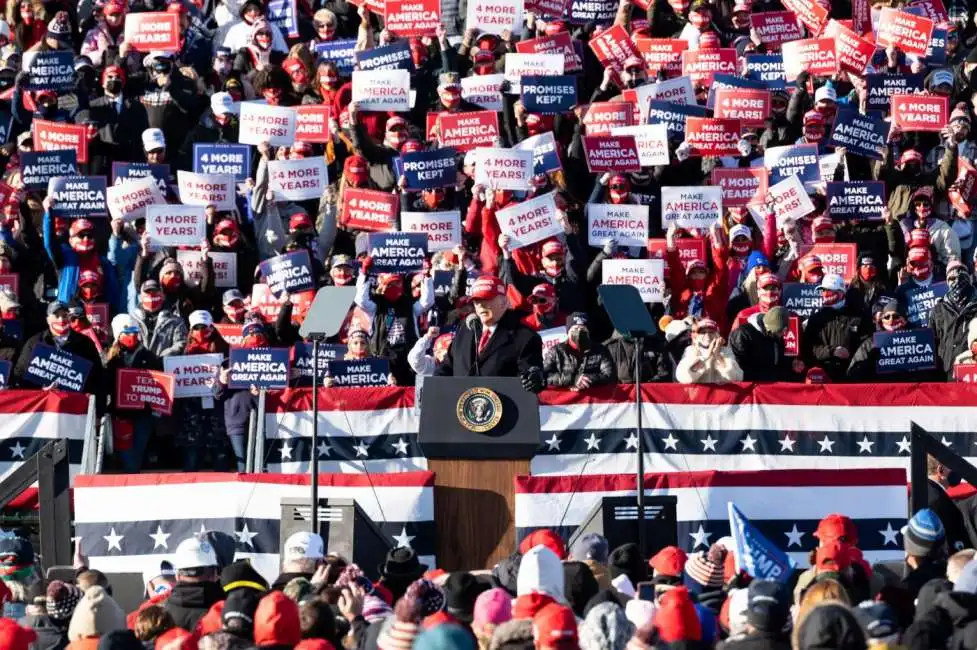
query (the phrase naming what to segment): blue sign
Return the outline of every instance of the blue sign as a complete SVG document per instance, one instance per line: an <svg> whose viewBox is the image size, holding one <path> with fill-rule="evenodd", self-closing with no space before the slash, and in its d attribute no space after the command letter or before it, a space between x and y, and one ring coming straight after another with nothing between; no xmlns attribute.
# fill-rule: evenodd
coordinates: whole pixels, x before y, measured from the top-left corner
<svg viewBox="0 0 977 650"><path fill-rule="evenodd" d="M549 76L530 75L522 77L520 83L522 104L528 112L540 114L558 114L570 111L577 102L577 93L576 76L571 75Z"/></svg>
<svg viewBox="0 0 977 650"><path fill-rule="evenodd" d="M230 175L234 176L237 181L244 181L251 176L251 146L242 144L207 144L195 143L193 149L193 171L196 173Z"/></svg>
<svg viewBox="0 0 977 650"><path fill-rule="evenodd" d="M801 144L769 148L765 151L764 164L769 171L769 185L772 186L792 176L796 176L804 184L821 182L818 148L817 144Z"/></svg>
<svg viewBox="0 0 977 650"><path fill-rule="evenodd" d="M835 220L878 220L882 218L882 212L886 205L885 198L885 183L880 181L843 181L845 182L826 182L826 200L829 216Z"/></svg>
<svg viewBox="0 0 977 650"><path fill-rule="evenodd" d="M112 171L113 185L117 185L126 180L135 180L149 176L154 178L161 193L165 196L169 193L169 186L170 168L169 164L154 164L139 162L113 162Z"/></svg>
<svg viewBox="0 0 977 650"><path fill-rule="evenodd" d="M394 233L368 233L368 248L372 263L371 270L378 273L390 272L395 273L410 273L422 270L423 263L428 251L428 235L423 233L392 232Z"/></svg>
<svg viewBox="0 0 977 650"><path fill-rule="evenodd" d="M432 280L436 297L448 297L450 295L454 281L455 271L434 271ZM466 271L466 285L463 295L470 295L474 283L481 274L477 271L473 270Z"/></svg>
<svg viewBox="0 0 977 650"><path fill-rule="evenodd" d="M229 388L234 389L248 389L252 386L259 388L274 389L288 388L290 348L231 348L229 354Z"/></svg>
<svg viewBox="0 0 977 650"><path fill-rule="evenodd" d="M25 381L43 387L54 385L58 388L73 392L83 392L84 386L92 368L92 363L84 358L39 342L33 349L33 353L23 377Z"/></svg>
<svg viewBox="0 0 977 650"><path fill-rule="evenodd" d="M389 364L388 359L372 358L355 360L338 360L329 362L329 375L333 378L333 387L361 387L388 386Z"/></svg>
<svg viewBox="0 0 977 650"><path fill-rule="evenodd" d="M863 115L854 108L850 107L843 107L838 111L829 142L830 146L845 147L850 153L881 161L888 136L889 126L886 122L872 115Z"/></svg>
<svg viewBox="0 0 977 650"><path fill-rule="evenodd" d="M267 5L267 19L289 38L297 38L299 34L296 16L296 0L270 0Z"/></svg>
<svg viewBox="0 0 977 650"><path fill-rule="evenodd" d="M685 136L686 117L707 117L709 112L705 106L694 106L652 99L649 103L648 118L648 124L657 124L661 123L666 125L669 136Z"/></svg>
<svg viewBox="0 0 977 650"><path fill-rule="evenodd" d="M260 270L266 284L274 295L279 296L285 291L295 293L315 289L315 284L309 252L305 250L284 254L262 261L259 265Z"/></svg>
<svg viewBox="0 0 977 650"><path fill-rule="evenodd" d="M797 315L803 320L808 318L822 307L823 297L819 286L814 284L798 283L784 283L782 290L781 303L786 310Z"/></svg>
<svg viewBox="0 0 977 650"><path fill-rule="evenodd" d="M2 334L18 341L23 340L23 321L19 319L9 319L11 320L4 319L2 322Z"/></svg>
<svg viewBox="0 0 977 650"><path fill-rule="evenodd" d="M745 77L749 79L764 82L769 89L781 89L786 88L786 81L782 54L768 54L762 55L750 54L746 56L747 68Z"/></svg>
<svg viewBox="0 0 977 650"><path fill-rule="evenodd" d="M918 287L905 291L904 296L907 312L907 321L910 328L922 328L928 326L930 313L937 302L947 293L948 287L947 283L942 282L933 284L927 287Z"/></svg>
<svg viewBox="0 0 977 650"><path fill-rule="evenodd" d="M22 179L26 188L31 190L46 189L51 178L59 176L74 176L79 174L76 150L57 150L55 151L31 152L24 152L20 154L20 161L22 172Z"/></svg>
<svg viewBox="0 0 977 650"><path fill-rule="evenodd" d="M728 513L731 534L734 540L737 570L742 570L754 578L785 583L791 578L795 564L786 552L771 542L758 530L732 502L728 502Z"/></svg>
<svg viewBox="0 0 977 650"><path fill-rule="evenodd" d="M409 42L405 40L399 40L390 45L356 52L357 70L405 69L413 71L414 67L409 48Z"/></svg>
<svg viewBox="0 0 977 650"><path fill-rule="evenodd" d="M10 386L10 377L12 366L11 361L4 360L0 362L0 389L7 388Z"/></svg>
<svg viewBox="0 0 977 650"><path fill-rule="evenodd" d="M879 374L933 369L936 367L935 336L931 328L892 332L876 332L873 336L873 347L878 350L878 357L876 369Z"/></svg>
<svg viewBox="0 0 977 650"><path fill-rule="evenodd" d="M562 166L554 136L552 132L547 132L523 140L511 148L519 150L533 150L534 167L533 174L538 175L561 170Z"/></svg>
<svg viewBox="0 0 977 650"><path fill-rule="evenodd" d="M594 23L598 25L609 24L614 20L617 10L618 4L617 0L570 0L565 6L563 18L574 24L581 24Z"/></svg>
<svg viewBox="0 0 977 650"><path fill-rule="evenodd" d="M316 43L315 50L319 61L329 61L334 63L337 67L339 73L344 76L350 76L356 61L356 39L339 40Z"/></svg>
<svg viewBox="0 0 977 650"><path fill-rule="evenodd" d="M313 353L313 347L311 343L299 342L294 345L292 366L298 373L297 386L311 386L313 373L312 369L313 363L312 357ZM318 368L319 386L323 385L323 380L328 374L329 362L338 360L342 360L347 350L346 346L338 344L319 344L318 349Z"/></svg>
<svg viewBox="0 0 977 650"><path fill-rule="evenodd" d="M73 89L75 84L74 53L70 50L36 52L30 60L28 89L32 91L49 90L61 91Z"/></svg>
<svg viewBox="0 0 977 650"><path fill-rule="evenodd" d="M943 28L934 27L931 37L930 43L924 60L929 65L944 65L947 61L947 53L946 49L947 37L947 30Z"/></svg>
<svg viewBox="0 0 977 650"><path fill-rule="evenodd" d="M407 181L407 188L412 190L437 188L454 186L457 182L456 150L450 147L446 148L404 154L400 160L399 173L405 174Z"/></svg>
<svg viewBox="0 0 977 650"><path fill-rule="evenodd" d="M108 211L106 201L107 179L103 176L69 176L52 178L49 183L48 194L54 202L51 212L53 217L70 218L86 217L108 217Z"/></svg>
<svg viewBox="0 0 977 650"><path fill-rule="evenodd" d="M769 86L762 81L750 79L740 76L722 73L715 73L713 80L710 86L706 107L713 110L715 106L715 92L720 89L733 88L757 90L768 90Z"/></svg>
<svg viewBox="0 0 977 650"><path fill-rule="evenodd" d="M865 74L868 95L867 102L867 110L888 112L890 104L890 96L894 94L913 94L924 90L924 74Z"/></svg>

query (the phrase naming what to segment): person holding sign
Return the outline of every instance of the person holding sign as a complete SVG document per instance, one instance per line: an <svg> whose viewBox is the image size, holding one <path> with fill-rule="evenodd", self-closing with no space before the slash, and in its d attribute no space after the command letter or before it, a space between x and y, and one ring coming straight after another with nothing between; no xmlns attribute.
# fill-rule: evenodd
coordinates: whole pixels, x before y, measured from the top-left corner
<svg viewBox="0 0 977 650"><path fill-rule="evenodd" d="M182 353L188 336L188 327L185 321L171 309L164 306L165 297L159 283L155 280L147 280L141 285L138 297L138 306L130 312L134 319L139 323L143 337L144 345L154 353L161 357Z"/></svg>
<svg viewBox="0 0 977 650"><path fill-rule="evenodd" d="M544 357L543 371L549 387L568 387L576 391L582 391L594 386L615 382L615 366L607 349L602 345L591 340L587 315L583 312L574 312L567 320L567 341L559 343L548 351Z"/></svg>
<svg viewBox="0 0 977 650"><path fill-rule="evenodd" d="M848 381L867 383L874 381L880 376L878 372L878 363L880 356L880 350L875 344L873 337L868 337L858 348L852 358L847 373ZM905 331L909 329L904 306L894 299L890 299L883 306L879 315L877 331L884 332L896 332ZM928 370L905 370L884 374L885 382L918 382L941 381L940 371Z"/></svg>
<svg viewBox="0 0 977 650"><path fill-rule="evenodd" d="M678 229L674 222L669 226L666 236L667 257L669 272L669 285L671 289L671 303L674 317L683 318L687 315L701 318L708 317L719 323L724 322L727 298L729 294L725 270L728 252L717 224L713 224L710 232L713 265L711 270L703 260L695 259L683 264L679 256L677 244Z"/></svg>
<svg viewBox="0 0 977 650"><path fill-rule="evenodd" d="M742 371L744 381L796 381L805 368L802 360L786 355L784 337L789 331L789 312L780 306L775 306L763 313L755 313L745 320L742 326L735 328L729 338L729 344Z"/></svg>
<svg viewBox="0 0 977 650"><path fill-rule="evenodd" d="M73 300L78 290L78 283L82 269L94 270L98 272L106 299L114 311L125 311L124 296L118 285L116 270L108 258L100 256L96 248L94 223L86 219L77 219L70 225L67 245L55 239L54 222L51 211L55 203L51 197L47 197L43 204L45 210L42 223L44 247L50 260L58 271L58 300L67 304Z"/></svg>
<svg viewBox="0 0 977 650"><path fill-rule="evenodd" d="M347 341L347 350L342 359L346 361L365 360L371 358L370 349L370 340L366 331L358 328L354 328L350 330ZM333 387L336 382L335 378L331 376L324 377L323 385L326 387ZM393 386L397 385L396 379L392 373L388 373L387 378L388 385Z"/></svg>
<svg viewBox="0 0 977 650"><path fill-rule="evenodd" d="M502 278L507 284L511 284L524 295L530 295L537 284L546 283L553 285L559 303L565 311L578 311L585 306L582 280L586 271L580 268L579 260L583 259L576 234L569 232L566 236L566 246L558 240L546 240L540 248L542 271L533 275L527 275L521 272L510 250L510 236L503 234L499 236L499 245L503 252L503 261Z"/></svg>

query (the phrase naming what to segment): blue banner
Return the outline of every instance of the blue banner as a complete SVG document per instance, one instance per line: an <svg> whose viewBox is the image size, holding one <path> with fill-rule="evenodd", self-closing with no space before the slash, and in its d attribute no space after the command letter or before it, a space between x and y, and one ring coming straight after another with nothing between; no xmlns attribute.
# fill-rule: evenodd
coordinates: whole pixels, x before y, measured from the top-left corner
<svg viewBox="0 0 977 650"><path fill-rule="evenodd" d="M763 82L771 89L781 89L786 88L783 54L748 54L746 58L747 67L746 78Z"/></svg>
<svg viewBox="0 0 977 650"><path fill-rule="evenodd" d="M406 69L413 72L414 67L409 48L408 40L399 40L390 45L356 52L357 70Z"/></svg>
<svg viewBox="0 0 977 650"><path fill-rule="evenodd" d="M533 151L534 166L533 175L542 174L562 170L561 162L553 133L547 132L526 139L513 146L512 149Z"/></svg>
<svg viewBox="0 0 977 650"><path fill-rule="evenodd" d="M346 39L342 40L330 41L315 44L315 50L319 60L333 62L337 67L339 73L344 76L350 76L356 62L356 39Z"/></svg>
<svg viewBox="0 0 977 650"><path fill-rule="evenodd" d="M947 282L934 283L928 287L919 287L908 290L903 294L907 311L907 321L910 328L923 328L928 326L930 313L939 299L946 295L948 288Z"/></svg>
<svg viewBox="0 0 977 650"><path fill-rule="evenodd" d="M296 4L295 0L270 0L267 5L267 17L268 21L275 25L286 38L297 38L299 33L296 16Z"/></svg>
<svg viewBox="0 0 977 650"><path fill-rule="evenodd" d="M399 162L399 173L403 173L407 180L407 188L412 190L450 187L457 184L457 169L456 160L457 152L453 147L404 154Z"/></svg>
<svg viewBox="0 0 977 650"><path fill-rule="evenodd" d="M390 272L403 274L421 271L428 249L428 235L424 233L413 233L395 232L393 233L368 233L368 249L372 262L371 271L378 273Z"/></svg>
<svg viewBox="0 0 977 650"><path fill-rule="evenodd" d="M313 373L312 369L313 365L312 355L314 346L310 343L298 342L293 349L293 355L292 368L298 372L298 377L295 385L302 386L311 386ZM324 378L328 375L329 363L338 360L342 360L347 350L346 345L336 344L319 344L318 349L318 371L319 385L323 386Z"/></svg>
<svg viewBox="0 0 977 650"><path fill-rule="evenodd" d="M736 568L757 579L770 580L785 583L791 578L795 564L786 552L768 540L746 517L733 502L728 502L728 512L730 528L735 547Z"/></svg>
<svg viewBox="0 0 977 650"><path fill-rule="evenodd" d="M28 60L30 61L28 89L32 91L49 90L61 91L74 89L75 82L74 53L69 50L35 52Z"/></svg>
<svg viewBox="0 0 977 650"><path fill-rule="evenodd" d="M932 329L927 328L914 330L891 332L877 332L873 334L873 345L879 352L876 368L879 374L932 369L936 368L935 337Z"/></svg>
<svg viewBox="0 0 977 650"><path fill-rule="evenodd" d="M781 303L785 309L797 315L803 320L808 318L822 307L823 301L822 293L818 285L802 283L784 283L782 290Z"/></svg>
<svg viewBox="0 0 977 650"><path fill-rule="evenodd" d="M274 389L288 388L290 348L231 348L229 354L229 388L234 389L248 389L252 386L259 388Z"/></svg>
<svg viewBox="0 0 977 650"><path fill-rule="evenodd" d="M59 176L73 176L78 175L77 153L73 150L59 150L55 151L33 152L24 152L20 154L20 161L22 173L22 179L25 186L28 190L46 189L51 178Z"/></svg>
<svg viewBox="0 0 977 650"><path fill-rule="evenodd" d="M251 176L251 146L242 144L207 144L195 143L193 149L193 171L196 173L230 175L234 176L237 181L244 181Z"/></svg>
<svg viewBox="0 0 977 650"><path fill-rule="evenodd" d="M152 176L156 181L157 186L165 198L169 193L169 186L170 168L169 164L154 164L139 162L112 162L112 184L116 185L125 180L132 180Z"/></svg>
<svg viewBox="0 0 977 650"><path fill-rule="evenodd" d="M449 297L454 279L455 271L434 271L432 278L436 298L437 297ZM474 283L481 274L473 269L466 272L466 283L464 295L470 295Z"/></svg>
<svg viewBox="0 0 977 650"><path fill-rule="evenodd" d="M309 252L305 249L267 259L261 262L259 266L262 275L271 292L278 297L284 290L293 293L315 289L315 284Z"/></svg>
<svg viewBox="0 0 977 650"><path fill-rule="evenodd" d="M10 337L18 341L23 340L23 321L19 319L9 319L11 320L4 319L2 322L2 334Z"/></svg>
<svg viewBox="0 0 977 650"><path fill-rule="evenodd" d="M594 23L598 25L609 25L614 19L619 4L614 0L569 0L565 6L563 17L573 24L581 24Z"/></svg>
<svg viewBox="0 0 977 650"><path fill-rule="evenodd" d="M769 185L772 186L792 176L797 176L800 181L805 184L821 182L818 148L816 144L797 144L785 146L768 148L764 155L764 163L769 171Z"/></svg>
<svg viewBox="0 0 977 650"><path fill-rule="evenodd" d="M10 384L10 376L12 368L11 361L4 360L0 362L0 389L9 388Z"/></svg>
<svg viewBox="0 0 977 650"><path fill-rule="evenodd" d="M943 28L934 27L931 37L930 43L924 60L929 65L943 65L947 63L947 54L946 50L947 36L947 30Z"/></svg>
<svg viewBox="0 0 977 650"><path fill-rule="evenodd" d="M63 390L74 392L83 392L84 386L92 368L92 363L84 358L39 342L33 349L33 354L23 377L26 381L41 387L45 387L53 385Z"/></svg>
<svg viewBox="0 0 977 650"><path fill-rule="evenodd" d="M48 194L54 202L51 210L52 216L64 218L93 217L108 217L106 199L107 179L103 176L70 176L52 178L49 183Z"/></svg>
<svg viewBox="0 0 977 650"><path fill-rule="evenodd" d="M846 148L848 152L876 160L882 160L890 125L882 120L872 115L864 115L860 113L853 107L843 107L838 110L834 125L829 142L830 146Z"/></svg>
<svg viewBox="0 0 977 650"><path fill-rule="evenodd" d="M882 218L882 212L886 205L885 198L885 183L880 181L843 181L845 182L826 182L826 199L829 216L835 220L878 220Z"/></svg>
<svg viewBox="0 0 977 650"><path fill-rule="evenodd" d="M655 124L661 123L666 125L669 137L685 135L686 117L708 117L709 111L705 106L693 106L652 99L649 103L648 118L648 124Z"/></svg>
<svg viewBox="0 0 977 650"><path fill-rule="evenodd" d="M867 102L867 110L888 112L890 104L890 96L894 94L913 94L924 89L924 74L865 74L868 95Z"/></svg>
<svg viewBox="0 0 977 650"><path fill-rule="evenodd" d="M345 361L343 360L329 362L329 375L333 378L333 387L359 387L388 386L389 364L388 359L372 358Z"/></svg>
<svg viewBox="0 0 977 650"><path fill-rule="evenodd" d="M577 102L577 93L576 76L571 75L551 76L522 76L520 83L522 105L531 113L544 114L558 114L570 111Z"/></svg>

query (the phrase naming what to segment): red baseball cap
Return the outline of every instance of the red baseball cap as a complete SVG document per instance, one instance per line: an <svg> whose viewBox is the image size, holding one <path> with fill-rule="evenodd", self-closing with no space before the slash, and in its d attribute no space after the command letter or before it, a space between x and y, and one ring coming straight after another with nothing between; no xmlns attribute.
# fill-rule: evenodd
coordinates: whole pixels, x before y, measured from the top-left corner
<svg viewBox="0 0 977 650"><path fill-rule="evenodd" d="M565 249L562 243L558 241L552 240L544 243L541 249L541 253L542 257L546 257L557 254L565 254Z"/></svg>
<svg viewBox="0 0 977 650"><path fill-rule="evenodd" d="M474 283L472 287L471 297L474 299L487 300L500 296L504 296L506 291L506 285L499 277L488 275L481 275Z"/></svg>
<svg viewBox="0 0 977 650"><path fill-rule="evenodd" d="M304 212L297 212L290 217L289 224L289 229L292 231L305 227L313 229L314 225L309 215Z"/></svg>
<svg viewBox="0 0 977 650"><path fill-rule="evenodd" d="M681 577L683 573L688 556L686 552L677 546L667 546L654 555L649 561L649 565L654 571L656 576L658 575L674 577Z"/></svg>
<svg viewBox="0 0 977 650"><path fill-rule="evenodd" d="M578 638L577 625L575 614L569 607L553 602L540 609L532 619L533 636L536 648L567 647L563 644L575 642Z"/></svg>
<svg viewBox="0 0 977 650"><path fill-rule="evenodd" d="M564 542L553 530L543 528L533 532L523 539L519 546L520 553L525 554L531 549L538 545L542 545L554 552L561 560L567 559L568 555Z"/></svg>
<svg viewBox="0 0 977 650"><path fill-rule="evenodd" d="M84 218L80 218L72 221L69 231L69 236L75 236L82 232L95 230L92 222Z"/></svg>

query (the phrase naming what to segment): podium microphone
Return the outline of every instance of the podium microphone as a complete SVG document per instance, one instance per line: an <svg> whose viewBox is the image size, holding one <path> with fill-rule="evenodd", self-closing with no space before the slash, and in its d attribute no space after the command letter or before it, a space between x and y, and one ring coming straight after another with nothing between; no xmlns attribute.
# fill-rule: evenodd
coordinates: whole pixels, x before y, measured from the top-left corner
<svg viewBox="0 0 977 650"><path fill-rule="evenodd" d="M472 313L467 316L465 320L466 327L473 333L472 342L473 354L476 376L480 376L480 372L478 364L478 341L481 335L482 325L480 320L476 313Z"/></svg>

